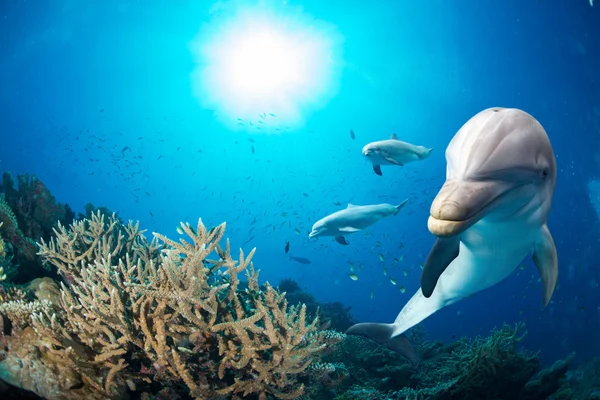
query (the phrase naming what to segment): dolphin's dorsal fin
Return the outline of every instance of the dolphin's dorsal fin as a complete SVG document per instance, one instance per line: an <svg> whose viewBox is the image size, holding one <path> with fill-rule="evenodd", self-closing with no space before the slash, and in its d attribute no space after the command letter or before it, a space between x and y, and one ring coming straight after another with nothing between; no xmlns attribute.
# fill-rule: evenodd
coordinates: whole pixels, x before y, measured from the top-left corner
<svg viewBox="0 0 600 400"><path fill-rule="evenodd" d="M358 207L356 205L349 203L348 202L347 208L351 208Z"/></svg>
<svg viewBox="0 0 600 400"><path fill-rule="evenodd" d="M390 138L390 140L399 140L396 134L394 133L393 133Z"/></svg>

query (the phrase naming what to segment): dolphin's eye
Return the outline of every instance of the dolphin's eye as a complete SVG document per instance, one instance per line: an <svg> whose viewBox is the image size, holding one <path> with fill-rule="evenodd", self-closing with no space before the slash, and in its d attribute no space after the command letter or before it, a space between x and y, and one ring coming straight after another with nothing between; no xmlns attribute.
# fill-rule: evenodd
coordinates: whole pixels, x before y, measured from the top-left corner
<svg viewBox="0 0 600 400"><path fill-rule="evenodd" d="M540 174L542 179L544 179L548 176L549 172L549 168L545 167L547 168L543 168Z"/></svg>

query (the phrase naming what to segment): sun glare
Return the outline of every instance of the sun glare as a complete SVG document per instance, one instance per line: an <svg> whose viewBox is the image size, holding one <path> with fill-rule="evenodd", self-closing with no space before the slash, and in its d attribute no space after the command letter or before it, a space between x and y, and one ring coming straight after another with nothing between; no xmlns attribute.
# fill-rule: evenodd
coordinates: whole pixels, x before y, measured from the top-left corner
<svg viewBox="0 0 600 400"><path fill-rule="evenodd" d="M240 129L259 129L267 132L283 126L301 126L311 112L324 106L337 92L341 70L341 36L332 25L316 20L294 8L286 7L280 12L263 9L239 9L229 15L225 14L202 29L191 45L197 64L192 76L193 89L203 107L213 109L224 122L236 126ZM260 127L250 123L258 120L260 115L272 117L267 121L261 121Z"/></svg>

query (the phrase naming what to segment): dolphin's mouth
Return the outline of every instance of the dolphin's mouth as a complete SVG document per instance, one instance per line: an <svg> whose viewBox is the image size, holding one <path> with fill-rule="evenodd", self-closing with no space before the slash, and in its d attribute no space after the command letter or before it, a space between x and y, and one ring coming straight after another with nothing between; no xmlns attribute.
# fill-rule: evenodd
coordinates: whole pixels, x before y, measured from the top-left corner
<svg viewBox="0 0 600 400"><path fill-rule="evenodd" d="M493 209L507 198L512 191L522 186L522 183L496 180L488 181L446 181L444 185L434 200L431 207L428 222L428 228L431 233L439 237L453 237L461 234L483 218Z"/></svg>
<svg viewBox="0 0 600 400"><path fill-rule="evenodd" d="M308 234L309 238L313 238L317 236L319 233L319 231L313 230Z"/></svg>

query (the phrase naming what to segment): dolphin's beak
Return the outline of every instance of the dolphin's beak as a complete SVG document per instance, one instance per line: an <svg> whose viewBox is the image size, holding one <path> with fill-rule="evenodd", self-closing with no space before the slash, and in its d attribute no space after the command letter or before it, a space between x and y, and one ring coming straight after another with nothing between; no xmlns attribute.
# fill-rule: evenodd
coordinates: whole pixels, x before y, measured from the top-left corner
<svg viewBox="0 0 600 400"><path fill-rule="evenodd" d="M497 180L473 181L447 180L431 205L428 227L431 233L439 237L452 237L460 234L480 220L498 203L501 197L519 186L520 183Z"/></svg>
<svg viewBox="0 0 600 400"><path fill-rule="evenodd" d="M315 230L313 230L309 233L308 237L309 235L309 238L313 238L317 236L319 232Z"/></svg>

